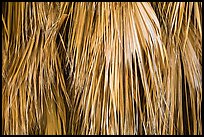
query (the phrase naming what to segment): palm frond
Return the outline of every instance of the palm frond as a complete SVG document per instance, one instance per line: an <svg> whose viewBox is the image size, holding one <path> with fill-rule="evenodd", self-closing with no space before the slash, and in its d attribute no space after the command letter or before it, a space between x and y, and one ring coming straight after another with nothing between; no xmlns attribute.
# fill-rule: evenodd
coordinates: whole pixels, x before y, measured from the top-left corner
<svg viewBox="0 0 204 137"><path fill-rule="evenodd" d="M140 134L202 134L201 104L202 100L202 12L202 2L196 2L103 2L2 2L2 8L2 122L2 134Z"/></svg>

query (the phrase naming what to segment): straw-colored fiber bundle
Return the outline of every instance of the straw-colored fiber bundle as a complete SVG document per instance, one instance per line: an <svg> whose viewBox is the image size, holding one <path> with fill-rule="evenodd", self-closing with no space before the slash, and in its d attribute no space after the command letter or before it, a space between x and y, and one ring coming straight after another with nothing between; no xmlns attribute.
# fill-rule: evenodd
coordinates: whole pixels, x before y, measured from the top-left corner
<svg viewBox="0 0 204 137"><path fill-rule="evenodd" d="M196 2L84 2L2 2L2 134L126 134L202 134L201 104L202 98L202 2Z"/></svg>

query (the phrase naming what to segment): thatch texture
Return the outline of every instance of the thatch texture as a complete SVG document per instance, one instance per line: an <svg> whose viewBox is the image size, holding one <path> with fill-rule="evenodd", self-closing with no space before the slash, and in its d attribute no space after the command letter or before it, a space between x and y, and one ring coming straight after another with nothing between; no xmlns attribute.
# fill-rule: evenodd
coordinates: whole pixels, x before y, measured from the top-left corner
<svg viewBox="0 0 204 137"><path fill-rule="evenodd" d="M2 134L9 134L202 134L201 106L202 98L202 2L136 2L132 3L120 2L114 3L106 2L2 2Z"/></svg>

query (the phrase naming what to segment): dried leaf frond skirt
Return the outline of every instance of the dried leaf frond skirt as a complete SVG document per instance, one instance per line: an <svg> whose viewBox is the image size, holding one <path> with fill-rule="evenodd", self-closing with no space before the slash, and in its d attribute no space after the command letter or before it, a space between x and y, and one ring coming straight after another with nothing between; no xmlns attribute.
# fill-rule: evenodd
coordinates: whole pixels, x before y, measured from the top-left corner
<svg viewBox="0 0 204 137"><path fill-rule="evenodd" d="M202 99L202 2L135 2L131 3L121 2L2 2L2 134L138 134L202 134L201 104Z"/></svg>

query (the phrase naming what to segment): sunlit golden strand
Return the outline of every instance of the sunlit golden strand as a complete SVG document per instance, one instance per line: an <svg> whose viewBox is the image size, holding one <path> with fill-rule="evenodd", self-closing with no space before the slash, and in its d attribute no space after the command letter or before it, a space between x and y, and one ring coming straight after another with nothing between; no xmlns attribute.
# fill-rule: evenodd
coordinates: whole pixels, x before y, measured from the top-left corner
<svg viewBox="0 0 204 137"><path fill-rule="evenodd" d="M3 126L6 134L51 134L132 134L134 128L137 134L189 134L200 134L202 125L200 116L201 110L194 108L199 107L202 99L201 69L202 67L201 60L202 54L200 39L201 33L200 8L202 5L195 3L156 3L152 4L146 3L74 3L27 3L18 8L21 3L9 3L5 9L10 11L6 12L7 15L2 14L4 24L3 45L8 46L2 49L7 52L4 56L3 61L7 65L3 65L4 75L3 91L4 95L3 100L8 100L4 104L7 111L3 112L5 117ZM17 107L19 103L22 116L18 117ZM65 67L68 71L68 79L64 72ZM132 121L134 115L137 115L135 124ZM21 98L18 99L14 96L20 93ZM191 18L193 12L195 19L194 23ZM65 50L66 60L62 55ZM178 114L177 120L173 118ZM5 85L10 80L11 84ZM6 124L10 118L14 118ZM176 105L181 102L182 106ZM187 24L188 29L183 26ZM185 49L183 44L186 41ZM194 46L189 43L196 43ZM69 65L64 66L64 62ZM195 120L190 120L191 116ZM18 14L20 11L25 13ZM27 100L23 100L26 96ZM191 101L191 105L187 104ZM187 121L185 125L183 121ZM55 122L55 126L51 125Z"/></svg>

